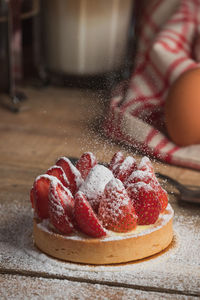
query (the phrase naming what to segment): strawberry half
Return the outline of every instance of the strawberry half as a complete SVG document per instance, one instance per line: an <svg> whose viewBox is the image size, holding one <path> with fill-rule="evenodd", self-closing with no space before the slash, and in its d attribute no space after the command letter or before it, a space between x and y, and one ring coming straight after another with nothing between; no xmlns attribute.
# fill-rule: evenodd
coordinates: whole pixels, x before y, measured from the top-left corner
<svg viewBox="0 0 200 300"><path fill-rule="evenodd" d="M136 227L137 221L137 217L134 208L128 195L121 181L115 178L107 184L105 188L104 195L100 203L98 212L98 216L104 227L110 230L117 232L127 232L132 230Z"/></svg>
<svg viewBox="0 0 200 300"><path fill-rule="evenodd" d="M124 161L124 157L122 152L120 151L119 151L115 153L112 158L109 165L109 169L113 172L116 168L117 167Z"/></svg>
<svg viewBox="0 0 200 300"><path fill-rule="evenodd" d="M86 179L83 183L79 189L79 191L83 192L85 195L93 210L97 213L101 197L103 195L106 184L113 178L113 174L109 169L102 165L97 164L97 165L92 168Z"/></svg>
<svg viewBox="0 0 200 300"><path fill-rule="evenodd" d="M64 186L68 188L69 186L69 182L63 170L60 166L54 166L50 168L49 168L46 173L47 174L53 176L54 176L59 179Z"/></svg>
<svg viewBox="0 0 200 300"><path fill-rule="evenodd" d="M157 186L156 193L157 191L157 195L161 205L161 213L163 213L168 204L168 195L165 189L162 188L160 184Z"/></svg>
<svg viewBox="0 0 200 300"><path fill-rule="evenodd" d="M35 210L35 211L39 218L44 219L49 217L48 208L49 192L50 182L55 179L55 177L44 174L45 175L41 175L36 178L33 185L33 191L31 191L31 196L33 200L33 206Z"/></svg>
<svg viewBox="0 0 200 300"><path fill-rule="evenodd" d="M67 188L63 186L61 182L57 180L55 180L51 182L49 192L49 200L48 205L49 217L50 221L57 230L63 234L70 234L74 229L74 225L73 227L72 221L74 210L74 199L71 193Z"/></svg>
<svg viewBox="0 0 200 300"><path fill-rule="evenodd" d="M73 195L75 194L81 184L82 184L83 180L81 175L78 169L73 165L69 159L65 157L61 157L56 163L56 165L61 167L65 173L66 176L68 181L69 181L69 188Z"/></svg>
<svg viewBox="0 0 200 300"><path fill-rule="evenodd" d="M119 164L118 168L113 171L115 172L113 172L115 176L116 177L123 182L125 182L129 176L130 176L133 171L137 169L137 167L136 160L131 156L127 156L121 164Z"/></svg>
<svg viewBox="0 0 200 300"><path fill-rule="evenodd" d="M138 217L138 224L141 225L145 225L154 224L157 220L161 211L161 204L158 198L158 196L156 192L150 184L147 184L143 182L137 182L139 183L132 184L127 187L127 192L130 198L135 209L136 213Z"/></svg>
<svg viewBox="0 0 200 300"><path fill-rule="evenodd" d="M85 195L81 192L80 191L76 193L75 198L75 219L78 226L81 231L86 234L90 236L95 238L99 238L105 236L106 236L106 232L96 216L92 208L87 200Z"/></svg>
<svg viewBox="0 0 200 300"><path fill-rule="evenodd" d="M167 193L161 186L155 175L149 172L150 171L144 171L139 170L132 172L132 173L129 177L125 183L125 187L128 188L128 186L138 182L143 182L150 185L156 193L159 200L161 204L161 213L164 212L164 211L168 204L168 195Z"/></svg>
<svg viewBox="0 0 200 300"><path fill-rule="evenodd" d="M141 160L139 166L138 165L138 170L144 171L148 171L153 174L154 174L154 169L152 164L150 160L147 156L144 156Z"/></svg>
<svg viewBox="0 0 200 300"><path fill-rule="evenodd" d="M76 164L76 168L78 169L81 174L83 179L85 180L88 174L93 167L97 164L97 160L93 153L89 152L85 152L80 158L77 162Z"/></svg>
<svg viewBox="0 0 200 300"><path fill-rule="evenodd" d="M151 183L152 187L153 185L157 185L159 184L155 176L153 176L153 174L148 171L136 170L135 172L134 170L124 183L125 187L126 187L131 184L139 182L143 182L147 184Z"/></svg>

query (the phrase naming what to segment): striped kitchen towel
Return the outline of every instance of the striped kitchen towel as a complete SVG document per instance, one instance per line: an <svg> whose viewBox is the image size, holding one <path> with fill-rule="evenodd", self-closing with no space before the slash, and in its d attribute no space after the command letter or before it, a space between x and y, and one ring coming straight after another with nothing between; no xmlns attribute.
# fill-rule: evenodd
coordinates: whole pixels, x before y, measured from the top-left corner
<svg viewBox="0 0 200 300"><path fill-rule="evenodd" d="M144 10L142 16L142 27L139 36L138 46L135 69L128 83L128 88L124 93L125 82L120 83L113 93L104 127L106 134L115 141L123 142L134 147L145 153L168 163L187 167L191 168L200 169L200 145L193 145L185 147L179 147L169 140L166 134L164 123L164 115L163 111L164 103L169 87L177 78L181 74L187 70L199 66L200 58L200 0L151 0Z"/></svg>

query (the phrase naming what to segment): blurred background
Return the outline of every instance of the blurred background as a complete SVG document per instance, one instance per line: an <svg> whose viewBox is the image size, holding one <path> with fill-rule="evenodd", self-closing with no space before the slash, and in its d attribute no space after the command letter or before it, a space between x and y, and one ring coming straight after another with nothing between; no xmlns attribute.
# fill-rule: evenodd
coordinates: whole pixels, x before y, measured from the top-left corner
<svg viewBox="0 0 200 300"><path fill-rule="evenodd" d="M42 86L52 83L57 85L96 88L105 88L110 89L118 80L128 78L133 67L136 44L135 32L136 30L136 5L134 0L128 0L124 1L116 0L103 0L99 1L87 0L12 0L8 1L4 0L0 0L0 35L1 39L0 48L0 62L1 66L0 81L0 92L8 93L11 97L11 101L17 110L17 103L24 100L26 96L19 87L23 84L29 82Z"/></svg>
<svg viewBox="0 0 200 300"><path fill-rule="evenodd" d="M188 146L200 144L199 97L199 49L200 45L199 32L199 2L184 0L169 1L165 0L140 1L130 0L56 0L0 0L0 103L6 108L14 112L18 112L29 106L23 105L29 96L25 90L27 86L33 88L38 91L47 87L62 87L67 92L69 88L98 91L93 98L101 98L105 111L102 116L105 120L104 125L97 124L111 140L121 142L167 163L178 164L199 169L200 165L199 156L199 148L180 149ZM75 104L80 104L80 97Z"/></svg>

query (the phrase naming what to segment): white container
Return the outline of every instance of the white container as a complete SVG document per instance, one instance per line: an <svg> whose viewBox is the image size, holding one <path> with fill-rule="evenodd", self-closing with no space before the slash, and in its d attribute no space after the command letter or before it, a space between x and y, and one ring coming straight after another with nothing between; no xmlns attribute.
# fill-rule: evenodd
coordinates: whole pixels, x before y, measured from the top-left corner
<svg viewBox="0 0 200 300"><path fill-rule="evenodd" d="M47 66L51 71L60 72L72 75L96 75L119 69L123 64L127 46L127 40L130 21L133 9L134 0L44 0L44 21L45 55Z"/></svg>

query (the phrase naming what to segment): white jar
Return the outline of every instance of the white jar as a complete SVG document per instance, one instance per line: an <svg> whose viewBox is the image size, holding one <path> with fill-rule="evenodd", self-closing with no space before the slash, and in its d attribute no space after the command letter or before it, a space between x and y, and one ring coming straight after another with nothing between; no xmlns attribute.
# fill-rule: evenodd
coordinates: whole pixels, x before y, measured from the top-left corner
<svg viewBox="0 0 200 300"><path fill-rule="evenodd" d="M65 73L72 75L97 75L112 71L118 70L123 64L127 48L127 44L128 32L133 9L134 0L44 0L44 30L45 56L48 70Z"/></svg>

